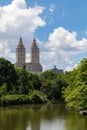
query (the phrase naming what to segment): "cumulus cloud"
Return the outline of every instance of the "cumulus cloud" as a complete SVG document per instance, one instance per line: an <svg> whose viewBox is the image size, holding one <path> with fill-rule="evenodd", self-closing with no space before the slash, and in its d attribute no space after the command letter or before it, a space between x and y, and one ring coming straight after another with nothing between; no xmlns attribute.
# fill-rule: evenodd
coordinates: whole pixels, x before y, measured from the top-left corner
<svg viewBox="0 0 87 130"><path fill-rule="evenodd" d="M24 44L27 50L26 58L28 62L29 60L29 52L31 43L35 32L38 28L38 27L42 27L46 25L45 21L40 17L40 14L43 13L44 9L45 8L37 5L36 5L33 7L27 7L25 0L13 0L11 4L4 6L0 6L0 57L4 57L12 61L13 62L15 62L15 51L18 41L19 37L22 36ZM62 27L57 27L59 28L54 29L52 33L50 33L47 41L43 43L43 42L36 38L37 40L37 42L41 52L40 51L41 57L41 62L44 68L44 70L46 69L50 69L55 65L59 68L67 69L70 70L74 65L73 61L72 56L75 56L79 54L87 51L87 39L85 38L78 40L76 39L77 35L77 33L75 32L70 32ZM50 12L53 12L55 8L52 6L50 6Z"/></svg>
<svg viewBox="0 0 87 130"><path fill-rule="evenodd" d="M29 42L31 42L32 39L34 35L35 30L39 27L41 27L45 26L46 23L42 19L39 15L43 12L44 9L45 8L37 5L32 8L31 7L27 8L27 6L25 0L13 0L11 4L4 6L0 6L0 46L1 44L0 49L2 53L1 57L2 56L7 56L3 54L6 53L7 53L7 47L9 51L8 50L9 56L11 52L12 54L12 51L16 51L13 49L16 48L17 42L19 41L17 41L20 36L23 36L24 40L25 38L26 46L29 46ZM4 52L3 50L2 48L4 48ZM28 40L29 38L29 41L26 41Z"/></svg>
<svg viewBox="0 0 87 130"><path fill-rule="evenodd" d="M29 28L30 32L34 32L35 30L35 28L36 30L38 26L44 26L45 24L45 23L39 16L39 14L43 12L43 7L37 6L36 6L33 8L27 8L27 6L24 0L13 0L13 1L10 5L2 7L0 7L0 13L1 11L0 17L1 15L0 20L2 24L0 24L0 32L5 33L8 31L10 31L13 35L15 32L15 31L23 33L24 33L25 30L22 32L19 30L26 29L28 29L25 31L28 31ZM9 29L11 30L8 30Z"/></svg>
<svg viewBox="0 0 87 130"><path fill-rule="evenodd" d="M66 70L69 70L73 67L71 67L73 63L72 56L74 56L83 52L87 51L87 39L83 38L83 39L78 41L76 38L77 35L76 32L70 32L62 27L61 27L54 29L53 33L50 34L49 37L48 41L44 46L50 50L48 50L44 52L43 50L42 55L44 55L44 67L47 68L49 67L52 68L52 66L56 65L60 68L62 68Z"/></svg>

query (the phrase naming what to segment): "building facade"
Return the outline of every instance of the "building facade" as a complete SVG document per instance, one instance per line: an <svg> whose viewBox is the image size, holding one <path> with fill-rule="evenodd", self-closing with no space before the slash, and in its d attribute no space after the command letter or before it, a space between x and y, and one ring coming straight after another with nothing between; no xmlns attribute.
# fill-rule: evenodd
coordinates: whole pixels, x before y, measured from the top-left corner
<svg viewBox="0 0 87 130"><path fill-rule="evenodd" d="M33 40L30 51L30 63L26 63L25 58L26 60L26 50L23 43L22 38L21 39L20 37L19 42L16 49L16 60L15 67L21 67L25 66L27 71L34 73L41 73L42 71L42 65L40 63L40 57L39 59L40 55L39 57L40 53L39 55L39 49L36 42L35 37Z"/></svg>
<svg viewBox="0 0 87 130"><path fill-rule="evenodd" d="M25 66L25 60L26 54L26 50L23 44L22 39L21 37L19 40L19 42L16 49L16 60L15 67L21 67Z"/></svg>
<svg viewBox="0 0 87 130"><path fill-rule="evenodd" d="M63 69L57 69L55 65L53 66L55 67L50 70L56 73L63 73Z"/></svg>

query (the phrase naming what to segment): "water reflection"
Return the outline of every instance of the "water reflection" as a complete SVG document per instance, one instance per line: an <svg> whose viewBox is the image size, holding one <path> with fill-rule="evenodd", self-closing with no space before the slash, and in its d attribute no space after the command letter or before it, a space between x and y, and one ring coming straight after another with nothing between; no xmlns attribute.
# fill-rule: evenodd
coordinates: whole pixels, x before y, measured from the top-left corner
<svg viewBox="0 0 87 130"><path fill-rule="evenodd" d="M61 105L49 105L37 106L39 105L31 106L24 106L18 107L20 106L12 107L8 108L0 109L0 130L86 130L87 128L86 121L87 123L87 117L81 116L78 113L70 111L66 109L64 104L59 104Z"/></svg>

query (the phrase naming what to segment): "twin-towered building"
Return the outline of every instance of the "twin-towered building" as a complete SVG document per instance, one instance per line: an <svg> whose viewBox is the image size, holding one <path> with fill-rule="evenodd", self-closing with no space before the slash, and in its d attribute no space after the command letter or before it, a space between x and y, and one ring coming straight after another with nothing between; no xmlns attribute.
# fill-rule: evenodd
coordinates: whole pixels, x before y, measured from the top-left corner
<svg viewBox="0 0 87 130"><path fill-rule="evenodd" d="M34 38L33 40L30 51L30 63L26 63L26 48L25 48L21 37L20 39L16 49L16 60L15 67L21 67L25 66L27 71L34 73L41 73L43 69L42 68L42 64L41 66L39 59L40 61L39 56L39 49L37 45L36 41Z"/></svg>

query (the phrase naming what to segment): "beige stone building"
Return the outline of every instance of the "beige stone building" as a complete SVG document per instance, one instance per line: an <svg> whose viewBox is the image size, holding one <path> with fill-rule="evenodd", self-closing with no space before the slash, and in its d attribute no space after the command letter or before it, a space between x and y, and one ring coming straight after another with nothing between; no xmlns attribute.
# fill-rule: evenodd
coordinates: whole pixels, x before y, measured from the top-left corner
<svg viewBox="0 0 87 130"><path fill-rule="evenodd" d="M40 61L39 54L40 56L39 52L39 49L37 45L36 41L34 38L31 46L30 55L30 63L26 63L26 59L25 61L26 57L26 50L23 43L22 38L20 38L19 42L16 49L16 60L15 67L21 67L25 66L27 71L29 71L33 73L41 73L42 71L42 64L41 66Z"/></svg>

